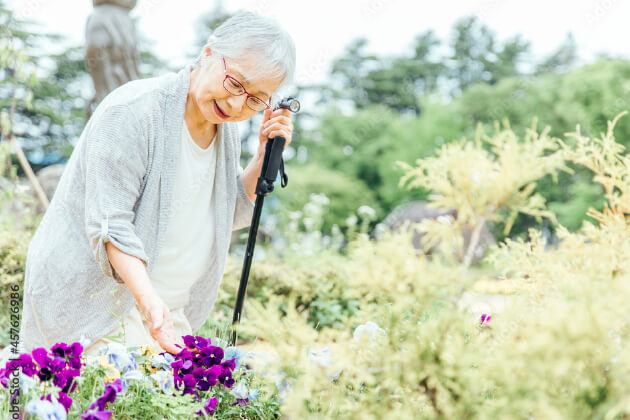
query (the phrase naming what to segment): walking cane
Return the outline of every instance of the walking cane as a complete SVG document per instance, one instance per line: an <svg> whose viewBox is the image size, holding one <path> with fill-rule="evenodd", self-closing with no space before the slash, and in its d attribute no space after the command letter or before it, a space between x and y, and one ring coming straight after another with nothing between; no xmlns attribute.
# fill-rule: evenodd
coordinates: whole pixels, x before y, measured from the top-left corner
<svg viewBox="0 0 630 420"><path fill-rule="evenodd" d="M283 188L288 184L288 178L284 171L284 164L282 158L282 154L286 140L283 136L277 136L267 140L266 145L265 153L262 166L261 174L257 181L255 206L250 229L248 239L242 272L234 311L230 344L235 347L237 336L237 328L240 321L254 249L264 198L268 193L272 192L274 188L273 184L277 176L279 169L281 176L281 184ZM274 110L283 108L295 113L301 108L298 100L292 97L288 97L281 100Z"/></svg>

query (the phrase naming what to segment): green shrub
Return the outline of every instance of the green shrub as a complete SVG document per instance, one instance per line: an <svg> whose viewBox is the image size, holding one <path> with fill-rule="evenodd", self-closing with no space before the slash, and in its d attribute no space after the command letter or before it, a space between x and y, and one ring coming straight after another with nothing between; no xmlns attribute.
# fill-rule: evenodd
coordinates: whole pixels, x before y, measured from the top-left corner
<svg viewBox="0 0 630 420"><path fill-rule="evenodd" d="M289 211L300 211L304 216L313 217L315 214L309 214L309 209L304 206L310 202L312 194L322 194L326 196L328 203L321 214L321 220L316 223L314 228L326 232L330 232L334 224L345 226L345 221L350 215L354 214L361 205L368 205L375 209L376 213L382 217L383 211L379 206L372 190L359 179L354 179L339 171L313 164L309 164L301 166L292 166L286 169L290 176L289 187L278 191L278 197L280 204L278 215L282 218L282 222L285 226L290 222ZM303 224L298 228L303 231L307 229Z"/></svg>

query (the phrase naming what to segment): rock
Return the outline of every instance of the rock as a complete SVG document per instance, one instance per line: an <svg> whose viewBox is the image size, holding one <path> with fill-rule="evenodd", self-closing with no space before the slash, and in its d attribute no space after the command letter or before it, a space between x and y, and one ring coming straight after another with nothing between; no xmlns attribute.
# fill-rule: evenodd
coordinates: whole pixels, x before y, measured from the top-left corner
<svg viewBox="0 0 630 420"><path fill-rule="evenodd" d="M409 203L398 206L385 218L380 229L384 229L392 231L399 231L405 222L415 223L419 223L426 218L437 219L442 216L450 216L457 219L457 209L452 209L430 208L425 201L414 201ZM481 232L478 244L473 253L472 264L478 264L481 260L489 247L497 243L486 223ZM412 239L412 244L418 251L423 252L422 240L424 233L414 232ZM472 229L464 229L463 233L464 239L464 251L468 248L472 234ZM426 253L430 254L435 251L435 245Z"/></svg>
<svg viewBox="0 0 630 420"><path fill-rule="evenodd" d="M66 166L66 164L53 164L55 165L50 165L43 168L36 173L36 177L37 177L49 200L51 200L57 185L61 177Z"/></svg>

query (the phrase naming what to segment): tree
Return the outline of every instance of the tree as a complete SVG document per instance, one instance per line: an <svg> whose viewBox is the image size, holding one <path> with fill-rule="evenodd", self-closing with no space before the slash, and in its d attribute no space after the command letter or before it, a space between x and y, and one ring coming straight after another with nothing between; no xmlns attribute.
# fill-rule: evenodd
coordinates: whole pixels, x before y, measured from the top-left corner
<svg viewBox="0 0 630 420"><path fill-rule="evenodd" d="M568 33L563 42L557 49L540 63L538 65L536 69L536 74L540 74L556 72L561 73L565 72L575 65L578 59L577 46L574 36L570 33Z"/></svg>
<svg viewBox="0 0 630 420"><path fill-rule="evenodd" d="M450 64L450 77L456 85L458 93L475 83L482 82L493 84L504 78L517 75L522 73L519 68L520 63L529 50L530 44L518 35L510 39L501 45L497 42L495 34L474 15L460 20L455 24L451 41L452 53L449 58Z"/></svg>
<svg viewBox="0 0 630 420"><path fill-rule="evenodd" d="M333 63L331 74L334 83L332 89L328 88L329 92L327 100L342 99L349 100L359 109L379 104L384 105L398 112L420 115L419 98L435 89L439 78L444 73L445 67L440 61L440 57L434 57L434 50L440 43L431 30L417 36L414 43L411 56L391 57L380 57L366 53L367 41L364 37L354 41L347 47L345 53Z"/></svg>

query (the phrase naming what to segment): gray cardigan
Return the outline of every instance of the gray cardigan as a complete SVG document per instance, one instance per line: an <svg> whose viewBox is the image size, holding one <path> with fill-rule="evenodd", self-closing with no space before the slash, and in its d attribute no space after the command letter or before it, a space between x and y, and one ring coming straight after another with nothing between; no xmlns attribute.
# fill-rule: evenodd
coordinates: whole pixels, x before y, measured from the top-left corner
<svg viewBox="0 0 630 420"><path fill-rule="evenodd" d="M115 327L119 321L136 303L129 289L112 267L106 252L105 244L108 240L121 250L142 260L150 274L160 250L171 212L179 207L171 199L178 158L180 140L192 64L188 64L178 72L129 82L112 91L99 105L85 127L70 157L50 204L40 223L28 248L20 336L22 352L41 346L49 347L58 342L72 343L83 337L95 341ZM237 123L225 122L217 126L217 165L213 194L215 239L210 250L210 262L204 274L194 283L185 314L194 330L204 323L214 304L224 270L232 231L250 225L254 207L241 180L240 143Z"/></svg>

